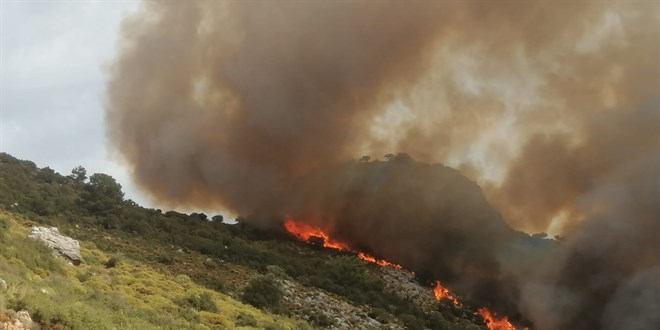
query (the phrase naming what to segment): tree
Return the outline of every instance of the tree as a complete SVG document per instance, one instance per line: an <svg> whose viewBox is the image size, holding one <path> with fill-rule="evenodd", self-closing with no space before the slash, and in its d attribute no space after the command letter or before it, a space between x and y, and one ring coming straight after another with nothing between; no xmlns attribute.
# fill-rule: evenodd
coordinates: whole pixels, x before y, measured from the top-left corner
<svg viewBox="0 0 660 330"><path fill-rule="evenodd" d="M91 213L97 215L109 215L120 205L124 198L124 194L122 191L122 186L116 182L114 178L106 174L96 173L89 178L89 183L85 185L85 190L82 195L83 206Z"/></svg>
<svg viewBox="0 0 660 330"><path fill-rule="evenodd" d="M84 184L87 179L87 173L86 169L82 166L78 166L74 168L73 168L70 175L68 177L78 184Z"/></svg>

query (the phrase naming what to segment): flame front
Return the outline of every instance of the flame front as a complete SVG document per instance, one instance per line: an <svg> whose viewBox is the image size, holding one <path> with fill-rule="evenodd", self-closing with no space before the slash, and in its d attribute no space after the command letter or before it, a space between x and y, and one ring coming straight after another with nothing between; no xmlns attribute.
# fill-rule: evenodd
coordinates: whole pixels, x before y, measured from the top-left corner
<svg viewBox="0 0 660 330"><path fill-rule="evenodd" d="M356 251L349 248L348 244L334 240L326 233L319 228L313 227L304 223L298 222L292 219L285 219L284 226L287 231L303 241L307 241L312 237L320 237L323 241L323 245L324 247L342 251L349 251L357 253L357 257L365 261L382 266L386 266L401 269L403 266L379 259L365 253Z"/></svg>
<svg viewBox="0 0 660 330"><path fill-rule="evenodd" d="M289 218L284 221L284 228L291 234L303 241L307 241L312 237L318 237L322 239L324 247L341 251L348 251L356 253L357 257L368 262L382 266L386 266L401 269L401 265L396 264L376 258L367 254L351 249L348 244L332 239L329 235L319 228L314 227L301 222ZM486 308L480 308L477 313L484 319L489 330L518 330L509 322L507 317L498 318ZM451 301L456 306L462 306L457 297L452 294L449 290L443 286L440 281L436 281L435 289L433 290L435 299L439 301L446 299ZM528 330L527 328L522 330Z"/></svg>
<svg viewBox="0 0 660 330"><path fill-rule="evenodd" d="M454 305L459 306L461 305L458 299L452 294L450 292L448 289L442 286L440 281L436 281L436 285L434 289L434 295L436 300L440 301L444 299L448 299L454 303Z"/></svg>
<svg viewBox="0 0 660 330"><path fill-rule="evenodd" d="M284 223L284 226L287 231L302 240L305 241L312 237L319 237L323 239L323 247L344 251L350 250L347 244L333 240L324 232L320 229L308 225L291 219L287 219Z"/></svg>
<svg viewBox="0 0 660 330"><path fill-rule="evenodd" d="M484 319L489 330L516 330L516 327L509 322L507 317L502 317L498 319L496 315L485 308L478 309L478 314ZM522 330L528 330L526 328Z"/></svg>
<svg viewBox="0 0 660 330"><path fill-rule="evenodd" d="M368 262L374 263L381 266L387 266L399 269L403 268L402 267L401 265L396 264L383 260L377 259L374 257L361 252L359 252L357 256L359 258Z"/></svg>

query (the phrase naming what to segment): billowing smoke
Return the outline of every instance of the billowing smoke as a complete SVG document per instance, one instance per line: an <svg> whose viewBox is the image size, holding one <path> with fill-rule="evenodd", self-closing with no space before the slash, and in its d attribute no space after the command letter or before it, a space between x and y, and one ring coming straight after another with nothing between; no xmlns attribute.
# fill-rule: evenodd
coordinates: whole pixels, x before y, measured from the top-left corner
<svg viewBox="0 0 660 330"><path fill-rule="evenodd" d="M285 215L318 225L354 245L415 269L428 269L471 300L492 306L513 304L538 329L654 329L660 322L659 279L660 185L660 8L654 2L451 2L366 2L160 2L147 2L143 10L125 21L120 52L112 67L108 91L107 122L110 144L133 170L135 181L161 203L172 206L228 209L262 226L277 226ZM564 235L562 243L531 239L509 228L504 221L517 230ZM421 163L399 154L388 161L348 161L366 154L378 157L393 152L405 152ZM484 187L485 196L503 216L489 206L477 185L437 161L455 167Z"/></svg>

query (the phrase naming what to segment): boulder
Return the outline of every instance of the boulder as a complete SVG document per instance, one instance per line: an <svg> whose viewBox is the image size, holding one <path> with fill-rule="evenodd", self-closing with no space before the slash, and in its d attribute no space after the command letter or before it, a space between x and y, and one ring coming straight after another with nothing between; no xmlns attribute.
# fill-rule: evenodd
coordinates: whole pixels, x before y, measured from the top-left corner
<svg viewBox="0 0 660 330"><path fill-rule="evenodd" d="M11 320L0 321L0 330L27 330L19 320L13 320L9 319Z"/></svg>
<svg viewBox="0 0 660 330"><path fill-rule="evenodd" d="M77 266L82 262L82 258L80 254L80 246L78 241L69 237L60 234L58 228L54 227L33 227L28 235L28 237L41 242L53 250L53 255L61 256L69 260L72 264Z"/></svg>
<svg viewBox="0 0 660 330"><path fill-rule="evenodd" d="M0 318L0 330L26 330L33 329L35 325L27 311L23 310L16 312L10 310L2 313L3 318Z"/></svg>
<svg viewBox="0 0 660 330"><path fill-rule="evenodd" d="M33 322L28 311L24 310L22 310L16 313L16 317L24 327L26 329L31 329L33 326Z"/></svg>

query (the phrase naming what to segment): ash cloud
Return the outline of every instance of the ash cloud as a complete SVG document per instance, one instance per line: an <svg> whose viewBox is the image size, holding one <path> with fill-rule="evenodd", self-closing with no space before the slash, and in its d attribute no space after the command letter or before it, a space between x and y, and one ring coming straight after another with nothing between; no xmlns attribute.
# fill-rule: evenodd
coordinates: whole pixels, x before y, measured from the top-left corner
<svg viewBox="0 0 660 330"><path fill-rule="evenodd" d="M264 226L278 226L285 213L319 226L352 243L415 269L428 268L473 302L514 307L538 329L658 328L658 282L660 214L657 201L660 196L660 8L652 2L321 2L207 2L147 2L142 11L124 21L119 53L110 70L106 119L109 145L132 168L135 181L162 203L174 206L226 208ZM394 151L406 152L421 163L402 156L390 162L345 163L360 154L382 155ZM532 239L507 227L504 221L519 231L560 233L566 239L559 244ZM502 215L489 206L477 185L437 162L454 166L484 187L485 196Z"/></svg>

